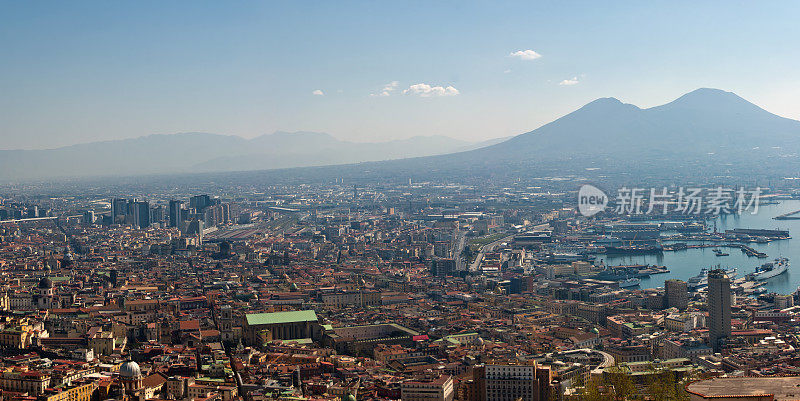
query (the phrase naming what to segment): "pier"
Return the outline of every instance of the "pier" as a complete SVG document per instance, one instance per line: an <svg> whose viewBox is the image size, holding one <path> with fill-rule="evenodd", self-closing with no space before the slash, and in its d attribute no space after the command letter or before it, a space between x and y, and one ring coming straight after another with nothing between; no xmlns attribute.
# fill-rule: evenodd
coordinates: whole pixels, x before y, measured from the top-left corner
<svg viewBox="0 0 800 401"><path fill-rule="evenodd" d="M697 244L687 245L684 247L664 246L664 251L675 251L687 249L712 248L721 248L725 247L732 248L737 248L739 249L748 256L752 257L765 258L769 256L766 253L760 252L749 246L743 244L727 243L723 244L719 243L715 243L713 244Z"/></svg>
<svg viewBox="0 0 800 401"><path fill-rule="evenodd" d="M732 244L736 247L740 248L742 252L751 257L754 256L760 258L767 258L768 256L766 253L760 252L754 249L753 248L743 244Z"/></svg>
<svg viewBox="0 0 800 401"><path fill-rule="evenodd" d="M780 215L773 218L773 219L778 220L800 220L800 210L796 210L791 212Z"/></svg>

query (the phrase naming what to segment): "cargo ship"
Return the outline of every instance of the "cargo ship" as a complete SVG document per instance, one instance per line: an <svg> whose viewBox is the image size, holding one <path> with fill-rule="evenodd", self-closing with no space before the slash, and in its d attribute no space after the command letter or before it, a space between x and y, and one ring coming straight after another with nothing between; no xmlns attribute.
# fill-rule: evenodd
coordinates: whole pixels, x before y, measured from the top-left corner
<svg viewBox="0 0 800 401"><path fill-rule="evenodd" d="M775 262L766 263L756 268L755 272L749 275L749 277L755 280L766 280L775 277L784 273L788 270L789 263L787 258L778 258L773 261Z"/></svg>
<svg viewBox="0 0 800 401"><path fill-rule="evenodd" d="M702 268L700 273L696 276L692 277L687 280L687 288L690 290L695 290L707 287L708 283L708 268ZM733 268L731 269L726 269L725 272L728 277L732 280L736 278L738 274L738 268Z"/></svg>
<svg viewBox="0 0 800 401"><path fill-rule="evenodd" d="M700 273L697 275L692 277L687 280L687 287L691 290L701 288L707 286L707 275L708 271L706 268L702 268Z"/></svg>
<svg viewBox="0 0 800 401"><path fill-rule="evenodd" d="M628 288L638 286L641 282L642 281L638 278L628 278L626 279L618 282L618 286L621 288Z"/></svg>
<svg viewBox="0 0 800 401"><path fill-rule="evenodd" d="M761 237L777 239L791 239L790 234L788 230L783 230L777 229L773 230L769 229L756 229L738 228L727 230L726 229L725 234L733 236L754 237Z"/></svg>
<svg viewBox="0 0 800 401"><path fill-rule="evenodd" d="M706 228L704 224L694 222L692 223L684 223L684 225L675 229L678 233L691 233L702 232L706 230Z"/></svg>
<svg viewBox="0 0 800 401"><path fill-rule="evenodd" d="M668 273L669 271L666 267L653 265L628 265L626 266L609 266L594 276L593 278L600 280L615 281L621 281L630 278L646 278L653 274L657 274Z"/></svg>
<svg viewBox="0 0 800 401"><path fill-rule="evenodd" d="M636 255L655 254L659 254L663 253L663 249L661 246L653 245L637 245L633 246L605 246L606 254L615 255Z"/></svg>

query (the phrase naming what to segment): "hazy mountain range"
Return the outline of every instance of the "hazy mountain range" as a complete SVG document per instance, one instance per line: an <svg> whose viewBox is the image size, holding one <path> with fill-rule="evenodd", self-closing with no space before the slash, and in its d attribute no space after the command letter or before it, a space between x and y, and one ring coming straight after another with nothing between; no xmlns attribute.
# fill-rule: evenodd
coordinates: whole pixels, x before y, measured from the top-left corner
<svg viewBox="0 0 800 401"><path fill-rule="evenodd" d="M797 176L800 169L800 122L775 115L730 92L705 88L690 92L667 104L645 109L610 98L598 99L548 124L500 143L469 151L445 155L365 164L341 171L358 177L360 169L377 176L413 177L420 179L474 176L493 178L504 178L576 175L600 179L610 177L629 182L634 178L644 183L651 178L667 179L679 184L689 179L705 181L727 177L735 178Z"/></svg>
<svg viewBox="0 0 800 401"><path fill-rule="evenodd" d="M368 143L346 142L324 133L308 132L277 132L250 139L232 136L203 133L184 133L165 135L153 135L130 139L88 143L45 150L0 150L0 179L22 179L81 176L143 175L147 174L258 170L295 167L329 165L405 158L459 152L493 144L508 138L504 138L474 143L443 136L418 136L402 140Z"/></svg>
<svg viewBox="0 0 800 401"><path fill-rule="evenodd" d="M266 177L288 176L300 179L328 176L344 176L381 179L394 177L400 180L474 176L507 178L591 173L600 176L679 179L685 175L695 177L774 177L783 174L797 175L800 170L800 122L772 114L732 93L714 89L698 89L664 105L645 109L610 98L598 99L569 114L532 131L511 138L479 143L469 143L445 137L416 137L405 140L379 143L356 143L341 141L325 134L304 132L288 133L281 132L252 139L209 134L156 135L129 140L101 142L40 151L0 151L0 179L56 176L99 175L258 170L310 166L341 165L336 167L301 169L269 173L254 172L241 175L254 179L259 173Z"/></svg>

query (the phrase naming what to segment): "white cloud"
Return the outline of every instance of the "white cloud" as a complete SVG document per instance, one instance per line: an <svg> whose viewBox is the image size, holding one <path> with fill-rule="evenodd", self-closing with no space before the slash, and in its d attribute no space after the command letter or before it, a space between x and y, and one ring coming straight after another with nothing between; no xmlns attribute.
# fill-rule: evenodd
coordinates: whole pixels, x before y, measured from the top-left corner
<svg viewBox="0 0 800 401"><path fill-rule="evenodd" d="M512 72L512 70L511 69L507 69L502 72L505 74L507 74Z"/></svg>
<svg viewBox="0 0 800 401"><path fill-rule="evenodd" d="M324 92L322 90L318 89L312 92L312 95L319 96L324 96Z"/></svg>
<svg viewBox="0 0 800 401"><path fill-rule="evenodd" d="M520 50L510 53L510 55L508 56L520 58L522 60L534 60L542 57L541 55L533 50L529 49L525 50Z"/></svg>
<svg viewBox="0 0 800 401"><path fill-rule="evenodd" d="M407 89L403 90L403 94L418 95L421 97L428 97L451 96L459 95L461 93L457 89L452 86L442 87L444 86L432 86L428 84L422 83L412 85Z"/></svg>
<svg viewBox="0 0 800 401"><path fill-rule="evenodd" d="M580 82L579 81L578 77L574 77L571 79L567 79L563 80L560 82L559 83L560 86L569 86L576 85Z"/></svg>
<svg viewBox="0 0 800 401"><path fill-rule="evenodd" d="M375 93L371 94L370 96L386 97L391 95L392 91L393 92L397 89L399 85L399 81L390 81L392 82L386 84L377 94Z"/></svg>

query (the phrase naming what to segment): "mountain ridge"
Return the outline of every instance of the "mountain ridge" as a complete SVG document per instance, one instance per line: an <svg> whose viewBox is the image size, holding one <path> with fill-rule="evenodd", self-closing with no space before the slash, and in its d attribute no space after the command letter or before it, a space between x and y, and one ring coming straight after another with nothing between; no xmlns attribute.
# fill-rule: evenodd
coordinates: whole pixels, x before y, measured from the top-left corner
<svg viewBox="0 0 800 401"><path fill-rule="evenodd" d="M775 115L731 92L708 88L702 88L683 95L669 103L644 109L620 101L614 98L603 98L593 101L573 112L531 131L513 138L507 143L496 146L513 146L515 140L529 140L535 136L537 142L568 138L573 148L581 148L573 140L580 139L590 144L603 145L598 142L611 142L615 150L618 146L626 147L632 141L650 138L656 142L636 146L640 151L645 148L694 151L698 149L676 149L678 145L668 139L675 138L695 141L694 148L700 145L701 150L710 151L715 145L714 141L724 140L730 135L738 136L740 140L754 139L748 130L770 130L776 139L796 141L800 132L800 122ZM593 152L612 151L606 147L585 149Z"/></svg>
<svg viewBox="0 0 800 401"><path fill-rule="evenodd" d="M295 132L278 131L252 138L201 132L183 132L172 134L152 134L133 138L83 143L48 149L22 150L0 150L0 179L16 180L64 177L125 175L250 170L313 166L327 164L341 164L441 154L470 149L481 142L474 143L439 135L429 136L416 136L398 140L379 142L352 142L340 140L327 133L300 131Z"/></svg>
<svg viewBox="0 0 800 401"><path fill-rule="evenodd" d="M573 111L533 130L495 143L491 141L464 146L451 140L448 147L435 144L440 137L414 137L406 140L372 143L341 142L326 134L310 133L321 140L296 143L291 153L276 145L289 133L278 132L249 139L208 134L221 145L175 148L194 157L181 163L171 159L175 152L154 152L137 142L125 143L141 155L136 160L120 159L118 150L102 157L94 155L94 172L101 165L106 175L125 174L126 169L139 174L157 173L159 171L142 171L141 167L160 163L161 170L170 172L255 171L303 167L326 166L325 173L336 174L340 171L364 172L368 169L370 174L437 176L442 177L472 174L485 176L577 173L589 168L604 174L628 170L672 176L679 173L696 174L703 169L705 175L794 174L800 169L800 122L773 114L732 92L709 88L700 88L661 105L643 108L609 97L596 99ZM55 162L65 165L82 156L74 150L70 152L31 151L31 160L9 157L9 151L0 151L0 170L22 175L45 155L56 155ZM226 154L213 153L215 147L237 148ZM162 135L155 138L168 142L180 137ZM263 143L263 148L254 150L251 141ZM404 141L414 144L405 148ZM117 163L125 168L113 168Z"/></svg>
<svg viewBox="0 0 800 401"><path fill-rule="evenodd" d="M733 93L715 89L701 88L664 104L648 108L640 108L613 98L600 98L531 131L520 134L498 144L464 152L405 160L370 163L349 169L372 172L374 178L381 174L419 179L433 178L445 179L454 175L513 180L534 176L584 176L599 181L638 179L666 180L672 183L679 177L701 178L704 182L722 177L739 177L743 179L758 177L770 179L796 175L800 168L800 122L773 114Z"/></svg>

